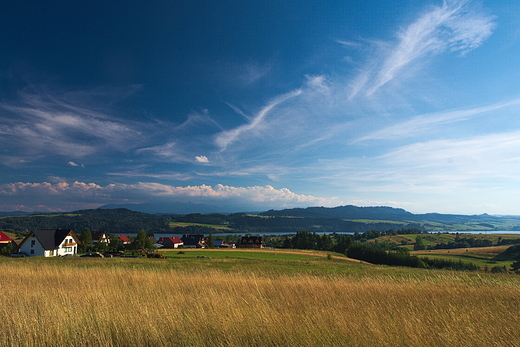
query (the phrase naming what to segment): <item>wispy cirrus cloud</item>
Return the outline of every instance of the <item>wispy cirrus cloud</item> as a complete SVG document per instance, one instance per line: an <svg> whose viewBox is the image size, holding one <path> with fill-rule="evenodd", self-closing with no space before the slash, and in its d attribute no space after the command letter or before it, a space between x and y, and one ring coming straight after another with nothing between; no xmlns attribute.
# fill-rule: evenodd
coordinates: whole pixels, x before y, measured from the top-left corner
<svg viewBox="0 0 520 347"><path fill-rule="evenodd" d="M351 83L350 99L361 93L366 96L370 96L382 87L402 74L406 74L425 61L439 54L447 51L458 52L464 54L480 46L492 33L495 27L494 18L481 12L469 0L445 0L442 5L432 7L414 22L400 31L398 35L398 41L396 45L379 42L375 59L372 59Z"/></svg>
<svg viewBox="0 0 520 347"><path fill-rule="evenodd" d="M319 168L315 168L316 180L321 181L327 180L331 186L355 192L361 192L401 194L462 194L495 191L509 191L518 186L520 165L520 130L510 132L489 134L459 139L447 139L419 142L388 150L386 154L364 158L348 158L333 160L320 160Z"/></svg>
<svg viewBox="0 0 520 347"><path fill-rule="evenodd" d="M473 108L456 110L451 110L429 114L419 115L407 120L377 131L373 132L358 139L353 140L352 143L357 143L370 140L378 140L399 139L411 137L422 136L427 133L430 133L436 130L441 126L468 120L474 117L479 116L511 106L515 106L520 104L520 99L515 99L510 101L491 105Z"/></svg>
<svg viewBox="0 0 520 347"><path fill-rule="evenodd" d="M8 103L0 102L0 144L5 148L10 148L20 160L27 162L39 157L44 157L50 155L60 155L72 158L79 158L94 154L102 150L112 149L124 152L140 134L139 127L123 121L95 109L82 106L78 95L72 94L51 95L45 92L32 90L21 92L17 101ZM83 103L90 99L85 96Z"/></svg>
<svg viewBox="0 0 520 347"><path fill-rule="evenodd" d="M261 126L264 119L269 113L274 108L281 103L287 100L297 96L302 93L302 89L298 89L291 92L279 96L270 102L264 107L247 123L243 125L237 127L231 130L227 130L222 132L217 135L215 139L215 143L220 149L220 151L224 151L231 144L241 139L243 135L246 135L250 132Z"/></svg>

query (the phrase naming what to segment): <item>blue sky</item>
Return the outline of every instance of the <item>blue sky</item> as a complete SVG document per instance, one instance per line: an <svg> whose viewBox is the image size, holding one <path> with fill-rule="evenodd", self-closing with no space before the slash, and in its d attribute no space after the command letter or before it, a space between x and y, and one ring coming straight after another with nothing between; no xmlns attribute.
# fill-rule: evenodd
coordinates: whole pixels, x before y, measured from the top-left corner
<svg viewBox="0 0 520 347"><path fill-rule="evenodd" d="M315 1L190 1L91 1L75 4L68 1L7 1L0 17L0 211L68 211L111 204L204 204L236 211L252 211L295 207L352 205L400 207L415 213L519 214L520 174L520 3L509 1Z"/></svg>

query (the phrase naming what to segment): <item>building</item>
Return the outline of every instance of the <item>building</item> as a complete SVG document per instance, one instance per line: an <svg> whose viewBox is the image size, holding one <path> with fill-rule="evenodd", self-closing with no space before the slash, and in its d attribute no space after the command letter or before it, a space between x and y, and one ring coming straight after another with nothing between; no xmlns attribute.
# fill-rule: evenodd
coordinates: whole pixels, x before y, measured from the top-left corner
<svg viewBox="0 0 520 347"><path fill-rule="evenodd" d="M173 236L175 237L161 237L158 242L164 246L164 248L178 248L184 246L182 239L177 236Z"/></svg>
<svg viewBox="0 0 520 347"><path fill-rule="evenodd" d="M11 250L14 250L16 247L16 245L13 240L1 231L0 232L0 253L2 253L2 249L7 246L11 245Z"/></svg>
<svg viewBox="0 0 520 347"><path fill-rule="evenodd" d="M205 236L200 234L194 235L185 234L182 238L181 238L184 245L184 248L206 248L207 246Z"/></svg>
<svg viewBox="0 0 520 347"><path fill-rule="evenodd" d="M243 238L242 236L240 243L238 247L241 248L263 248L264 246L263 240L261 236L244 236Z"/></svg>
<svg viewBox="0 0 520 347"><path fill-rule="evenodd" d="M93 231L91 232L92 236L92 242L95 243L110 243L110 239L108 234L106 232L102 231Z"/></svg>
<svg viewBox="0 0 520 347"><path fill-rule="evenodd" d="M79 241L73 230L59 229L49 229L45 230L39 230L31 231L22 241L18 247L18 250L26 253L30 256L42 256L46 257L55 256L65 256L77 254Z"/></svg>
<svg viewBox="0 0 520 347"><path fill-rule="evenodd" d="M118 238L122 243L124 245L130 244L131 242L130 238L126 235L117 235Z"/></svg>
<svg viewBox="0 0 520 347"><path fill-rule="evenodd" d="M236 248L236 245L233 243L229 243L225 241L221 240L215 240L213 246L213 247L222 248Z"/></svg>

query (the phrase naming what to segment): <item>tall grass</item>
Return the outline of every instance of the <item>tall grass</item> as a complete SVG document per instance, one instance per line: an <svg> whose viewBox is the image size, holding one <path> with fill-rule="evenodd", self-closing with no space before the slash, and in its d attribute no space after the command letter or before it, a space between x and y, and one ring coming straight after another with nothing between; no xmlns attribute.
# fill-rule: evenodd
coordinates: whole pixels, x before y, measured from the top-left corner
<svg viewBox="0 0 520 347"><path fill-rule="evenodd" d="M95 260L88 260L91 265L83 267L60 266L55 262L11 261L4 263L0 286L4 299L0 312L0 340L7 346L277 346L515 346L520 340L517 318L520 307L520 282L516 276L482 275L424 270L419 277L391 276L391 268L385 275L369 276L316 275L255 272L225 272L215 269L200 270L132 267L130 261L126 267L97 266Z"/></svg>

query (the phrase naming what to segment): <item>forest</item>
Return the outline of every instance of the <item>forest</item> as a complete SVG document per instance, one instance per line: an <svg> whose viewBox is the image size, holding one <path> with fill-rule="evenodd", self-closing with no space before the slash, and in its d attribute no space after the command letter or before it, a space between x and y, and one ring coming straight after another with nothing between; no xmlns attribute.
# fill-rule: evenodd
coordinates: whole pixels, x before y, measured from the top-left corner
<svg viewBox="0 0 520 347"><path fill-rule="evenodd" d="M369 207L341 206L336 208L315 207L303 209L274 210L253 214L242 213L224 214L205 214L195 213L182 215L178 214L153 214L138 212L123 208L82 210L65 213L18 215L0 216L0 229L23 233L31 230L63 228L80 231L87 227L91 230L99 230L114 234L127 233L137 233L142 229L151 233L215 233L295 233L302 230L321 233L348 232L361 234L370 231L389 232L400 229L415 229L414 233L429 231L476 231L513 230L520 228L520 217L501 217L485 215L472 216L432 214L416 215L401 209L386 207Z"/></svg>

